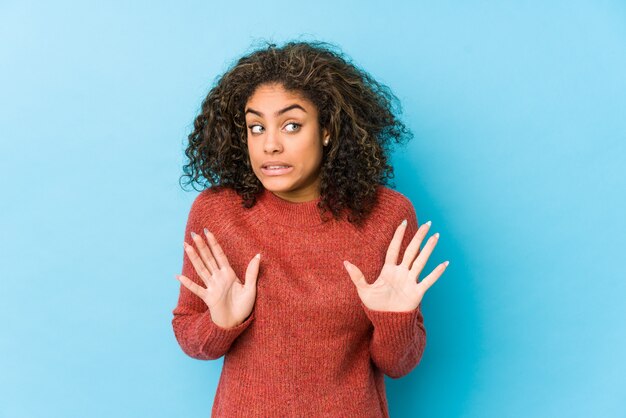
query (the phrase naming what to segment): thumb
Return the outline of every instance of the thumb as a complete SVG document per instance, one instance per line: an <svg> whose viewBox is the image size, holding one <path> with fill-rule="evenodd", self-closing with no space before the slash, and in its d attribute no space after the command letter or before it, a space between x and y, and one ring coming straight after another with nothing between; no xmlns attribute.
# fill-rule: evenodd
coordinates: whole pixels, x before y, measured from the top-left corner
<svg viewBox="0 0 626 418"><path fill-rule="evenodd" d="M350 263L346 260L344 261L344 265L353 282L357 288L363 288L369 286L363 274L357 266Z"/></svg>
<svg viewBox="0 0 626 418"><path fill-rule="evenodd" d="M245 282L244 287L248 288L248 287L252 288L256 287L259 269L260 263L260 252L252 259L248 265L245 275Z"/></svg>

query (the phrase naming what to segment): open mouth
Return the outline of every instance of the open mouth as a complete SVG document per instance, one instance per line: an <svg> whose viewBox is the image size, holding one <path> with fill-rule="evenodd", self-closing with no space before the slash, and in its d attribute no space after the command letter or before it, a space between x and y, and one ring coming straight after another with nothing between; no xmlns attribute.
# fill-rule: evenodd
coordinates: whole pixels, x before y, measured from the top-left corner
<svg viewBox="0 0 626 418"><path fill-rule="evenodd" d="M269 176L282 175L292 171L293 167L292 166L284 165L264 165L262 168L262 172L267 175Z"/></svg>

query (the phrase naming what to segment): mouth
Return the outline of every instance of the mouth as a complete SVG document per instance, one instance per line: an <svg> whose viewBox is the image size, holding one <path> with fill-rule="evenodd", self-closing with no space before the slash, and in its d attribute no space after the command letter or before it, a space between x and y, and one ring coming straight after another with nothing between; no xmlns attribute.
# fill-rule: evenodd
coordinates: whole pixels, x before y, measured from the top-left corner
<svg viewBox="0 0 626 418"><path fill-rule="evenodd" d="M264 174L268 176L273 176L282 175L288 173L292 171L293 167L288 165L275 165L269 164L271 165L264 165L260 168Z"/></svg>

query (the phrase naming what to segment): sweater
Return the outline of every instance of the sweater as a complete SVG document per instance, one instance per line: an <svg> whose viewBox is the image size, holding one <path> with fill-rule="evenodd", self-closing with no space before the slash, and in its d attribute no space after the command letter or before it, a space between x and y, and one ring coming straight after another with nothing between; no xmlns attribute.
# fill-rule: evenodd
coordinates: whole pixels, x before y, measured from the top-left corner
<svg viewBox="0 0 626 418"><path fill-rule="evenodd" d="M214 186L202 191L192 203L185 231L185 241L195 247L190 232L198 233L207 241L202 229L207 228L213 233L241 282L245 283L245 272L249 262L257 253L261 253L256 300L252 312L241 324L231 328L223 328L212 322L210 310L202 300L181 284L177 305L173 311L172 325L176 340L186 355L203 361L225 357L212 408L212 417L389 417L384 375L394 378L405 376L419 363L425 348L426 334L420 305L412 311L373 311L363 304L342 261L347 260L359 267L369 284L377 279L383 266L387 249L397 227L404 218L408 223L399 254L398 264L417 229L417 218L411 201L400 193L383 185L378 185L376 205L363 226L357 227L344 218L323 221L316 206L320 199L304 202L290 202L265 189L251 208L243 208L241 197L232 189L222 186ZM188 257L183 251L182 274L205 287Z"/></svg>

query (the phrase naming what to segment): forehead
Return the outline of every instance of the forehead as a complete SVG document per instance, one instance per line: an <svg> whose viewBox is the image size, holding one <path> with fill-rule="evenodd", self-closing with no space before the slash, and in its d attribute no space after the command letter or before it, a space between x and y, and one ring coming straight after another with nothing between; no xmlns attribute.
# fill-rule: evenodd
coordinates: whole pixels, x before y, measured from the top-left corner
<svg viewBox="0 0 626 418"><path fill-rule="evenodd" d="M308 109L309 108L314 108L314 106L300 91L287 90L280 84L262 84L256 88L246 103L246 107L261 108L265 107L271 109L277 106L283 105L287 103L297 103Z"/></svg>

